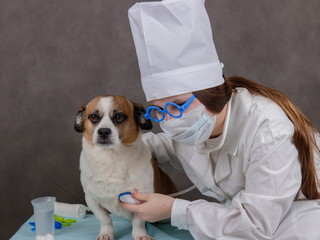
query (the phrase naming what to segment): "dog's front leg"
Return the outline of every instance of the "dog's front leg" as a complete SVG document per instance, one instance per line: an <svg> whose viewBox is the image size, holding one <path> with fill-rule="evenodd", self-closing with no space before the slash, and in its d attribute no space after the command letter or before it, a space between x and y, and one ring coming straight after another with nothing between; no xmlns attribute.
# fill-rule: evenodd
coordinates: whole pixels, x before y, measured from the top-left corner
<svg viewBox="0 0 320 240"><path fill-rule="evenodd" d="M102 207L97 203L89 197L86 195L85 197L87 204L90 209L94 214L99 221L100 223L100 232L98 238L97 236L97 240L114 240L114 229L112 224L112 220L108 213L106 209Z"/></svg>
<svg viewBox="0 0 320 240"><path fill-rule="evenodd" d="M152 240L154 239L147 235L147 233L145 225L145 221L142 220L135 217L133 217L132 222L132 226L133 230L132 231L132 235L134 240Z"/></svg>

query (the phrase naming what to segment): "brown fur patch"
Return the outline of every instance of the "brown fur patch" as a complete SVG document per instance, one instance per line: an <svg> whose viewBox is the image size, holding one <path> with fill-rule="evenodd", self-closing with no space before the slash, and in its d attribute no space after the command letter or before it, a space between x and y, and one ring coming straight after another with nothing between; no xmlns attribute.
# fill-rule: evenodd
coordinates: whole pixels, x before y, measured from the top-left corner
<svg viewBox="0 0 320 240"><path fill-rule="evenodd" d="M87 139L89 143L93 144L93 135L95 128L95 127L88 119L89 114L93 111L96 110L97 106L97 105L99 101L102 97L100 95L89 102L86 107L86 112L85 116L84 129L85 129L83 134L86 139Z"/></svg>
<svg viewBox="0 0 320 240"><path fill-rule="evenodd" d="M119 111L123 113L127 116L127 119L122 123L118 125L117 125L119 132L120 139L122 144L127 145L135 141L137 138L139 134L139 128L136 123L134 119L134 108L133 103L124 97L122 96L114 96L114 108L113 110Z"/></svg>

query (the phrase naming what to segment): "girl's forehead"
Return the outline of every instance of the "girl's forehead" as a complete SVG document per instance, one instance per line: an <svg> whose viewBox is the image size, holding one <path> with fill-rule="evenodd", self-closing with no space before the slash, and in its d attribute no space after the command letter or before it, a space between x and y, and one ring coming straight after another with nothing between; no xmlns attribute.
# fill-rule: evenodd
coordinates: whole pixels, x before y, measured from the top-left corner
<svg viewBox="0 0 320 240"><path fill-rule="evenodd" d="M166 103L170 102L174 102L182 100L182 101L186 100L192 96L192 93L184 93L186 94L182 94L168 97L160 99L158 99L150 101L149 102L150 105L156 105L160 106Z"/></svg>

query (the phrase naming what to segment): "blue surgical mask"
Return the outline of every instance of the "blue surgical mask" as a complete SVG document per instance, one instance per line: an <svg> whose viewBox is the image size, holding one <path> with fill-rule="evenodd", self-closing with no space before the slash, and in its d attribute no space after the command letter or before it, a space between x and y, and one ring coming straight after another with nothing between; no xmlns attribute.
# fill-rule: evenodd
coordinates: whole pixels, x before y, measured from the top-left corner
<svg viewBox="0 0 320 240"><path fill-rule="evenodd" d="M206 111L205 107L202 103L201 105L194 109L184 114L181 118L177 119L169 119L171 120L161 122L160 126L166 135L170 138L182 144L189 146L194 146L204 142L209 139L210 135L211 135L216 123L216 113L212 118Z"/></svg>

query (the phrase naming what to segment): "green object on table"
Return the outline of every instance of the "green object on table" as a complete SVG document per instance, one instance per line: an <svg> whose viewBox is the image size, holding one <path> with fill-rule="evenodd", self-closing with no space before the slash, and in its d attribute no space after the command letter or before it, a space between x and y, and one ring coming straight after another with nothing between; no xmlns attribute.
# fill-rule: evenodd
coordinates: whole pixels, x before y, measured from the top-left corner
<svg viewBox="0 0 320 240"><path fill-rule="evenodd" d="M78 222L74 219L65 219L64 217L60 217L55 214L54 217L55 221L59 222L64 226L69 226L73 223Z"/></svg>

